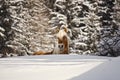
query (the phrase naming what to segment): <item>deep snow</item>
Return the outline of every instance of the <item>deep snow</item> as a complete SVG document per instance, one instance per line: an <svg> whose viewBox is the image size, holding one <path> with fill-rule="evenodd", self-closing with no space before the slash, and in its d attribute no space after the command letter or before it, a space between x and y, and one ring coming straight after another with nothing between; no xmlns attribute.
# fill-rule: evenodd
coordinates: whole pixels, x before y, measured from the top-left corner
<svg viewBox="0 0 120 80"><path fill-rule="evenodd" d="M41 56L26 56L22 57L4 58L0 58L0 80L120 80L120 75L119 77L120 71L120 57L108 57L92 56L88 56L82 55L84 56L78 55L43 55Z"/></svg>

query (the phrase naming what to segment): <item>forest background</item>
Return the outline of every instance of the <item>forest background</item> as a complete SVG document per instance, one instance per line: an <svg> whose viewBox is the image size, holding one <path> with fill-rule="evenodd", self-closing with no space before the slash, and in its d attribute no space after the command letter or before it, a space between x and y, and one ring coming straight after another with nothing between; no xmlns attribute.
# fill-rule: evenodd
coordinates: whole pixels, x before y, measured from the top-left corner
<svg viewBox="0 0 120 80"><path fill-rule="evenodd" d="M82 54L103 55L108 56L106 55L117 56L120 54L120 0L0 0L0 56L22 56L26 55L31 54L36 51L43 50L48 51L53 49L56 43L56 39L54 33L57 25L58 27L63 24L67 24L71 32L70 39L70 53Z"/></svg>

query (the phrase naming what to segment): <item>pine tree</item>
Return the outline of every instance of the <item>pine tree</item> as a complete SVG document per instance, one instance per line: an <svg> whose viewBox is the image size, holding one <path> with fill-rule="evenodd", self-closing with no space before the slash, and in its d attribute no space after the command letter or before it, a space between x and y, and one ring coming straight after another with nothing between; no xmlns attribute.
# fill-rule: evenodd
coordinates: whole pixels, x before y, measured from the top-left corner
<svg viewBox="0 0 120 80"><path fill-rule="evenodd" d="M120 43L119 30L119 26L118 26L114 17L115 11L114 9L115 5L115 0L101 0L97 3L99 4L98 16L102 17L100 18L101 26L100 41L98 48L98 49L100 53L100 55L106 56L106 55L110 54L112 56L118 56L120 51L119 48L120 48L119 41Z"/></svg>
<svg viewBox="0 0 120 80"><path fill-rule="evenodd" d="M13 40L14 33L11 27L13 22L12 18L10 14L11 14L9 10L9 6L10 7L8 3L8 1L4 0L0 0L0 35L1 33L0 38L0 53L4 55L1 56L8 56L8 54L6 53L11 52L14 50L12 49L6 44L9 40Z"/></svg>
<svg viewBox="0 0 120 80"><path fill-rule="evenodd" d="M1 38L0 47L1 51L0 53L3 54L5 55L3 56L20 56L27 55L33 52L41 49L41 47L45 47L42 45L43 43L44 42L49 42L44 40L49 37L47 37L43 36L46 34L45 30L48 26L48 21L46 17L45 16L46 14L44 12L48 13L47 12L46 7L44 5L42 0L28 0L30 1L24 0L1 0L0 5L0 20L1 18L0 27L0 31L1 35L0 40ZM42 43L41 42L42 40Z"/></svg>

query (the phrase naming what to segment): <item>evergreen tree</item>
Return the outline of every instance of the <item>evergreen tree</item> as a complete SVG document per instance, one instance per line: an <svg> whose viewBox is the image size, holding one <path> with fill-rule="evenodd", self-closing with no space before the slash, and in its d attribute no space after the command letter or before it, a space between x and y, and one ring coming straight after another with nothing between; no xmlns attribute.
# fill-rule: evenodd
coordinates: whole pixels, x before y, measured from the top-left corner
<svg viewBox="0 0 120 80"><path fill-rule="evenodd" d="M1 56L7 56L7 50L9 52L13 50L6 44L9 40L13 40L14 33L11 27L13 22L12 18L10 14L11 14L9 10L9 6L10 7L8 3L8 1L4 0L0 0L0 53L4 55Z"/></svg>
<svg viewBox="0 0 120 80"><path fill-rule="evenodd" d="M119 32L119 26L117 24L115 19L114 18L115 9L114 11L115 4L115 0L100 0L98 3L99 8L98 10L98 14L96 15L100 16L101 27L100 38L100 42L98 47L100 54L100 55L104 55L105 56L109 54L112 56L118 56L120 52L119 47L120 49L119 41L120 43L119 39L120 41Z"/></svg>
<svg viewBox="0 0 120 80"><path fill-rule="evenodd" d="M48 38L49 38L46 34L47 31L45 31L48 26L48 18L45 16L49 16L47 11L48 11L46 7L43 5L44 1L42 0L0 0L0 20L1 18L0 25L0 32L1 36L0 37L1 40L0 44L0 48L1 54L5 54L2 56L21 56L31 54L35 51L39 50L44 47L45 48L44 44L45 45L49 43L47 42L49 41L44 41ZM48 42L52 44L50 44L50 46L54 43L51 43L52 39L51 41ZM47 50L49 47L48 45L48 47Z"/></svg>

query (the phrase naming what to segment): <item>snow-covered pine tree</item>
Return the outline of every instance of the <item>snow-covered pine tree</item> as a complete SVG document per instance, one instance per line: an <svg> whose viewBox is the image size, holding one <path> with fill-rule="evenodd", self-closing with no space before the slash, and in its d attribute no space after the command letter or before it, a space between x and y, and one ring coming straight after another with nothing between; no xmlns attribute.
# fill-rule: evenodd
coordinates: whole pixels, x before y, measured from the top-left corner
<svg viewBox="0 0 120 80"><path fill-rule="evenodd" d="M10 46L15 48L13 49L16 49L16 54L19 55L27 55L27 53L32 54L32 52L37 51L42 49L43 50L48 50L52 48L53 46L53 36L47 34L49 34L48 28L49 28L48 20L49 14L48 8L44 5L44 2L46 1L42 0L16 0L18 1L14 0L10 0L9 3L11 6L10 10L12 14L11 14L14 21L14 25L12 26L13 30L14 28L15 36L13 41L10 41L7 43L12 45Z"/></svg>
<svg viewBox="0 0 120 80"><path fill-rule="evenodd" d="M10 6L8 2L9 1L4 0L0 0L0 51L1 57L4 57L10 55L7 53L12 52L13 52L13 48L12 50L6 43L10 40L13 40L14 33L11 27L13 22L10 11L9 10Z"/></svg>
<svg viewBox="0 0 120 80"><path fill-rule="evenodd" d="M75 48L74 52L75 51L78 51L78 53L85 54L95 53L97 50L96 46L98 42L99 38L99 17L95 14L97 10L97 4L94 0L88 1L90 0L80 0L76 1L72 1L71 3L75 5L73 8L70 8L74 10L71 10L71 15L73 12L72 18L73 16L72 22L71 20L71 25L74 31L73 33L73 37L75 35L79 35L73 40L74 44L73 48ZM74 33L74 32L79 32L75 34Z"/></svg>
<svg viewBox="0 0 120 80"><path fill-rule="evenodd" d="M120 33L119 29L120 30L118 25L117 25L116 21L114 17L115 11L114 9L115 5L115 0L99 0L98 3L99 6L98 13L97 15L101 17L100 19L101 25L100 41L100 42L98 46L98 50L100 54L100 55L104 55L105 56L109 54L112 56L118 56L120 52Z"/></svg>
<svg viewBox="0 0 120 80"><path fill-rule="evenodd" d="M7 47L7 48L3 48L1 46L1 53L7 54L9 54L5 56L19 56L26 55L35 51L41 50L48 50L53 48L54 40L53 36L50 35L50 31L47 29L50 28L50 27L48 23L49 18L49 12L48 8L44 5L45 1L43 0L1 0L0 4L1 6L0 11L0 17L2 22L0 23L1 28L0 27L1 37L1 42L0 46L3 45ZM10 25L6 27L2 26L1 26L3 23L3 21L8 20L9 16L12 21ZM10 35L10 40L8 35L6 35L7 33L12 34L14 35ZM5 12L4 13L4 14L1 13ZM4 5L4 10L3 8ZM6 50L7 52L4 51ZM7 31L6 29L7 27ZM8 50L8 46L9 48Z"/></svg>

